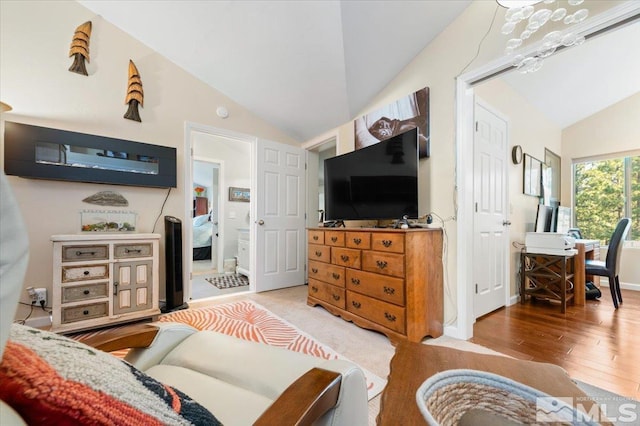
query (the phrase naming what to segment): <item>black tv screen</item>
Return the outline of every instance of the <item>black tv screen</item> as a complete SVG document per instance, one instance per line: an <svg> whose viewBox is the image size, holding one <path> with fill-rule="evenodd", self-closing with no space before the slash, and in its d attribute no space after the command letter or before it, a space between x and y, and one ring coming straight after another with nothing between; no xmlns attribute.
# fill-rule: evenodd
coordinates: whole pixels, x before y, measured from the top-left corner
<svg viewBox="0 0 640 426"><path fill-rule="evenodd" d="M406 215L410 218L418 218L418 136L416 128L365 148L325 160L325 216L327 220L399 219Z"/></svg>

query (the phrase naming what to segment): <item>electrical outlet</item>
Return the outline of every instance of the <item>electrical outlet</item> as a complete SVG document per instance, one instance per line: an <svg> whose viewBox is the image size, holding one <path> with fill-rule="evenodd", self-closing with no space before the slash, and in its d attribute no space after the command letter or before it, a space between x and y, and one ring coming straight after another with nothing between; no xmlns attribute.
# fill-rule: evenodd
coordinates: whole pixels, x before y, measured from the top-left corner
<svg viewBox="0 0 640 426"><path fill-rule="evenodd" d="M32 298L32 303L34 302L41 305L43 307L47 305L47 292L46 288L38 288L34 289L35 294L35 298L33 300Z"/></svg>

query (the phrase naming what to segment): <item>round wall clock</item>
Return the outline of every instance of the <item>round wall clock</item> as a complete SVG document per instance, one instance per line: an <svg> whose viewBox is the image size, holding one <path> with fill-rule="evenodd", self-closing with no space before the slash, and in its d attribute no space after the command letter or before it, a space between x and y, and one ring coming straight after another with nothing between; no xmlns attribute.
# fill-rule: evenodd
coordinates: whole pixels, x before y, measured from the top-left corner
<svg viewBox="0 0 640 426"><path fill-rule="evenodd" d="M519 145L517 145L512 148L512 160L514 164L520 164L522 161L523 155L522 151L522 147Z"/></svg>

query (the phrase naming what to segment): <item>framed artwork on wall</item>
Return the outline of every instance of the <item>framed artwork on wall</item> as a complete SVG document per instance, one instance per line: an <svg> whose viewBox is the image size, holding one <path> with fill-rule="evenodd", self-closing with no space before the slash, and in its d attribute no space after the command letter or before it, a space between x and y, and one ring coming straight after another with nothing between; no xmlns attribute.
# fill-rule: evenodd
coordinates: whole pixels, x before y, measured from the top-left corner
<svg viewBox="0 0 640 426"><path fill-rule="evenodd" d="M250 201L250 188L229 187L229 201L246 202Z"/></svg>
<svg viewBox="0 0 640 426"><path fill-rule="evenodd" d="M555 201L559 202L561 198L561 157L550 150L545 148L545 165L549 167L550 183L550 194L547 194L552 202Z"/></svg>
<svg viewBox="0 0 640 426"><path fill-rule="evenodd" d="M541 195L542 162L539 160L527 154L524 154L523 169L523 194L540 197Z"/></svg>

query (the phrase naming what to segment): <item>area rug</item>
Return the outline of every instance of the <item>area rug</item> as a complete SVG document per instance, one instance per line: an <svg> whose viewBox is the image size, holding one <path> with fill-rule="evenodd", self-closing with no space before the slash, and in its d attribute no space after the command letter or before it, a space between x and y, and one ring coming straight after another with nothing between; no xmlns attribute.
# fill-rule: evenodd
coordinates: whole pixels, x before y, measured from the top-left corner
<svg viewBox="0 0 640 426"><path fill-rule="evenodd" d="M225 275L210 277L205 279L205 280L219 289L225 289L238 287L245 286L249 286L249 281L247 277L243 275L239 274L233 274L229 275Z"/></svg>
<svg viewBox="0 0 640 426"><path fill-rule="evenodd" d="M187 324L199 330L212 330L246 340L263 343L314 356L325 359L339 359L351 361L326 345L318 341L295 326L253 301L244 300L195 309L189 309L177 311L160 316L158 322L178 322ZM369 401L381 392L386 384L386 380L361 367L364 373L367 386ZM74 336L77 340L82 340L100 333L97 331ZM113 352L114 356L125 357L127 350Z"/></svg>

